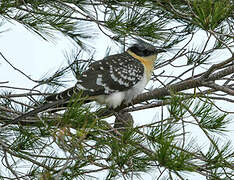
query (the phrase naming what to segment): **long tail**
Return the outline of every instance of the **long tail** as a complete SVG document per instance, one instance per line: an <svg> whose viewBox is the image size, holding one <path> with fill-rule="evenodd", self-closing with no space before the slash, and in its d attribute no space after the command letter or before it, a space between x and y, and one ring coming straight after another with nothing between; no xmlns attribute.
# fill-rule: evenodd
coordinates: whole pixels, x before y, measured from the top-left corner
<svg viewBox="0 0 234 180"><path fill-rule="evenodd" d="M46 97L46 101L48 102L52 102L64 99L68 99L72 97L74 94L78 94L79 92L76 87L71 87L73 88L70 88L62 92Z"/></svg>
<svg viewBox="0 0 234 180"><path fill-rule="evenodd" d="M47 110L47 109L59 106L62 104L64 104L64 99L62 100L60 100L45 104L42 105L35 109L24 114L20 116L19 116L11 121L6 123L0 127L4 127L10 124L14 124L18 122L20 120L25 118L36 114L43 111Z"/></svg>
<svg viewBox="0 0 234 180"><path fill-rule="evenodd" d="M92 98L88 97L87 92L85 92L81 90L77 89L76 85L75 87L70 88L62 92L46 97L46 101L47 103L51 103L55 101L65 100L63 102L56 106L63 109L67 107L71 102L70 100L73 98L76 99L77 97L75 96L78 96L82 102L87 103L93 100ZM49 111L51 112L55 112L60 110L62 109L58 109L54 110Z"/></svg>
<svg viewBox="0 0 234 180"><path fill-rule="evenodd" d="M72 87L60 93L56 94L46 97L46 102L37 108L24 114L20 116L19 116L11 121L1 126L2 127L6 126L10 124L14 124L18 122L20 120L25 118L36 114L43 111L47 110L51 108L58 107L67 107L68 104L70 99L75 95L76 95L80 94L80 98L85 97L85 94L84 94L79 90L75 87ZM86 99L84 103L90 102L90 100ZM56 112L56 110L53 110L49 112Z"/></svg>

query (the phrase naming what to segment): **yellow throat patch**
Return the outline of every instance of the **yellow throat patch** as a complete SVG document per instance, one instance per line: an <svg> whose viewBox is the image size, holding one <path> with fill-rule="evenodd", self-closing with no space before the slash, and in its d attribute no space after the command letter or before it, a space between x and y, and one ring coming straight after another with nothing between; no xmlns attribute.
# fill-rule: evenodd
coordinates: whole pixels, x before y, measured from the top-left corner
<svg viewBox="0 0 234 180"><path fill-rule="evenodd" d="M127 51L131 56L142 62L142 64L143 64L147 74L147 78L148 82L150 80L152 71L153 71L154 63L156 59L157 55L154 55L143 57L137 55L131 51Z"/></svg>

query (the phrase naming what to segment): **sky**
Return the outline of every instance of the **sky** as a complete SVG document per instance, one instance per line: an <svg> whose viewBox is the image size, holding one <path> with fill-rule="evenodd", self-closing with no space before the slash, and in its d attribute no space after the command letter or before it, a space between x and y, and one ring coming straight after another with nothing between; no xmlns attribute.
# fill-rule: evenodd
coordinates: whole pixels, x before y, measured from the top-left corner
<svg viewBox="0 0 234 180"><path fill-rule="evenodd" d="M66 60L64 56L65 52L70 52L77 49L74 43L61 35L58 35L56 40L53 40L53 42L43 40L38 36L25 29L25 28L18 24L12 24L6 23L6 25L0 27L0 32L7 29L9 30L5 32L0 34L0 52L16 67L27 74L33 79L40 79L44 75L49 72L50 73L54 72L63 65L66 65ZM19 87L30 88L36 85L16 71L0 57L0 82L10 81L6 84L0 84L1 85ZM151 122L156 119L160 119L160 110L149 109L142 112L143 111L135 112L134 115L135 125L146 124L147 122ZM102 50L107 48L107 46L110 42L107 37L101 36L98 39L94 40L94 46L97 47L97 53L95 57L97 59L101 59L106 53ZM189 127L197 137L198 140L201 133L199 128ZM153 173L147 173L143 175L143 179L154 179L156 175L152 172ZM219 136L222 138L227 139L229 136L234 142L234 135L233 131L227 133L227 136ZM187 177L192 180L198 178L201 180L206 179L204 178L193 174ZM75 82L75 81L68 83L68 86L72 86ZM229 130L233 130L234 125L232 123ZM206 141L200 141L201 145L205 145ZM101 179L105 177L105 173L99 176Z"/></svg>

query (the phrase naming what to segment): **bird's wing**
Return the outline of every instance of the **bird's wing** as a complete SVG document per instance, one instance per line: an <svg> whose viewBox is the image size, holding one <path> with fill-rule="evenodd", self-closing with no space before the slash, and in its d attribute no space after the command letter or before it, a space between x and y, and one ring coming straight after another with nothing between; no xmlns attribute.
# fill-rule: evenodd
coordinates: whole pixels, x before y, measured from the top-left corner
<svg viewBox="0 0 234 180"><path fill-rule="evenodd" d="M69 89L57 94L46 97L47 101L53 101L61 99L67 99L77 93L78 94L82 89L82 94L85 96L94 96L106 94L110 94L117 91L124 91L129 89L133 86L138 82L139 82L144 75L144 67L141 62L136 59L130 55L126 51L125 53L109 56L100 61L97 61L91 64L88 70L83 73L75 86Z"/></svg>

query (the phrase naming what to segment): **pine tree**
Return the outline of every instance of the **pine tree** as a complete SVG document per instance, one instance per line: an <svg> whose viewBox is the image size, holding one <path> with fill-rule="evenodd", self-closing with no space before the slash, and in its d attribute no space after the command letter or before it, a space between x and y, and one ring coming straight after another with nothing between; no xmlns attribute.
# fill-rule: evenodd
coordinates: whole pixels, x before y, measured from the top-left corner
<svg viewBox="0 0 234 180"><path fill-rule="evenodd" d="M58 33L62 34L75 43L80 51L72 54L67 55L68 64L57 71L52 75L36 80L19 69L0 51L1 63L8 64L21 75L38 84L31 89L9 87L0 93L0 125L9 124L0 128L0 150L1 162L0 175L1 179L94 179L101 174L106 179L127 179L144 178L145 174L149 174L156 179L185 179L195 176L208 179L234 179L234 160L233 137L224 135L234 128L232 121L233 113L233 101L234 54L233 50L234 28L234 7L233 0L150 0L128 1L58 0L0 0L0 28L5 23L16 23L20 24L46 41L53 41ZM118 109L118 113L104 107L80 101L79 96L73 98L66 108L59 113L51 112L45 112L11 123L14 118L37 107L44 102L45 96L61 90L64 84L64 76L71 71L76 79L94 59L95 54L87 53L91 56L85 59L83 54L89 50L97 31L110 39L112 43L106 51L106 55L117 50L112 48L113 43L123 50L136 38L141 38L167 50L158 60L150 83L145 92L141 94L129 105L122 104ZM144 116L140 123L134 123L135 112L141 112ZM150 123L147 114L150 110L158 115ZM0 82L1 89L7 86L7 82ZM111 123L110 117L116 117L115 122ZM195 130L200 132L196 138ZM25 93L18 93L22 89ZM5 31L0 31L3 36ZM43 87L43 92L38 90Z"/></svg>

